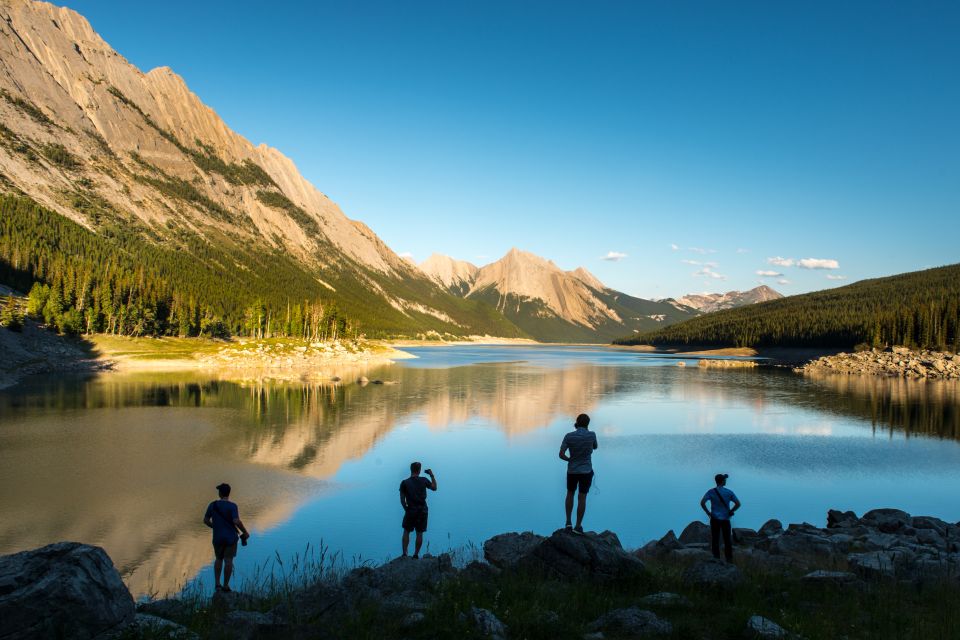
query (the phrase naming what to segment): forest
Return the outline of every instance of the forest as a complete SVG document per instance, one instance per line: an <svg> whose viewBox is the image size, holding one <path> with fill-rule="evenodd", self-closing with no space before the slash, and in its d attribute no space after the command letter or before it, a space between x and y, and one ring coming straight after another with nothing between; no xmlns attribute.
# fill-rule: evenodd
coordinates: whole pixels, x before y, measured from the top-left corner
<svg viewBox="0 0 960 640"><path fill-rule="evenodd" d="M638 344L758 347L877 347L892 345L945 349L957 352L960 347L960 264L886 277L861 281L843 287L804 294L708 314L654 331L619 339L614 343L624 345Z"/></svg>

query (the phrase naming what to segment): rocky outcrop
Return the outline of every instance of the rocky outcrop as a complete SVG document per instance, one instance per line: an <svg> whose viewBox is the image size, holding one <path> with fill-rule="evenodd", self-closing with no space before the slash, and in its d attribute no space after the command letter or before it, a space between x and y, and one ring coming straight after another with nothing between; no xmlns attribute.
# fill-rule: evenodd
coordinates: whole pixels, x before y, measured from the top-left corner
<svg viewBox="0 0 960 640"><path fill-rule="evenodd" d="M73 542L60 542L37 549L0 557L0 640L57 637L82 639L107 637L134 622L136 612L133 600L111 560L102 548Z"/></svg>
<svg viewBox="0 0 960 640"><path fill-rule="evenodd" d="M778 521L770 520L758 531L736 529L735 558L746 557L752 562L776 571L785 570L821 569L825 566L848 566L848 571L811 571L803 580L812 584L839 586L848 585L860 579L896 578L920 582L960 575L960 523L953 524L930 516L915 516L898 509L874 509L859 517L853 512L830 511L824 529L805 523L789 525L785 530ZM708 547L695 532L702 531L703 523L691 523L679 540L671 533L637 551L640 558L655 558L661 561L689 562L702 559ZM715 566L700 561L684 577L688 584L709 584L721 571L722 564Z"/></svg>
<svg viewBox="0 0 960 640"><path fill-rule="evenodd" d="M673 627L671 623L661 619L653 612L634 607L609 611L588 626L588 630L616 637L640 638L668 634L672 633Z"/></svg>
<svg viewBox="0 0 960 640"><path fill-rule="evenodd" d="M695 309L702 313L706 313L758 303L785 297L767 285L762 285L747 291L731 291L724 293L702 294L690 294L671 301L679 305Z"/></svg>
<svg viewBox="0 0 960 640"><path fill-rule="evenodd" d="M932 379L960 379L960 354L956 354L926 350L912 350L906 347L896 346L883 350L875 349L853 353L843 353L822 357L796 369L797 372L807 374L861 374Z"/></svg>
<svg viewBox="0 0 960 640"><path fill-rule="evenodd" d="M755 360L733 359L707 358L698 360L698 366L702 368L740 369L745 368L755 368L759 365Z"/></svg>
<svg viewBox="0 0 960 640"><path fill-rule="evenodd" d="M547 538L527 534L499 536L485 542L484 548L487 559L501 568L524 570L566 580L585 579L599 581L606 581L642 575L645 571L644 565L635 555L625 551L616 535L609 531L578 534L561 528Z"/></svg>

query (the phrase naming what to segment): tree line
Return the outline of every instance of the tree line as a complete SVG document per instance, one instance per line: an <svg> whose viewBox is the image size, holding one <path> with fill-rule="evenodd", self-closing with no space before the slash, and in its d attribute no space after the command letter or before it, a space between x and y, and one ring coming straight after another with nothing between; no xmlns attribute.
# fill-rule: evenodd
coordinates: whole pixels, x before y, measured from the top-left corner
<svg viewBox="0 0 960 640"><path fill-rule="evenodd" d="M686 345L759 347L768 346L812 347L839 347L903 345L924 348L945 349L960 353L960 264L895 276L863 281L846 286L708 314L654 331L617 340L618 344Z"/></svg>
<svg viewBox="0 0 960 640"><path fill-rule="evenodd" d="M268 253L251 258L249 249L205 242L196 237L186 252L144 241L134 228L117 225L97 234L25 197L2 195L0 199L0 280L28 293L27 313L63 333L103 333L132 336L194 336L227 337L233 335L260 337L285 336L321 341L359 336L359 323L345 314L334 301L315 297L316 284L285 255Z"/></svg>

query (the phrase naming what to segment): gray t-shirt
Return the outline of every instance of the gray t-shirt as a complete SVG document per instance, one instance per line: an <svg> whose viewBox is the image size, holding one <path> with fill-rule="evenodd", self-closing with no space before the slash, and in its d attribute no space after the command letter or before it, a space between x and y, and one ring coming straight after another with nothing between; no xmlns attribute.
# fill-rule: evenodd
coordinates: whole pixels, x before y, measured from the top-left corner
<svg viewBox="0 0 960 640"><path fill-rule="evenodd" d="M568 450L570 458L568 465L567 474L573 474L588 473L592 472L592 464L591 460L593 450L597 448L597 441L596 434L585 427L579 427L564 436L561 447Z"/></svg>

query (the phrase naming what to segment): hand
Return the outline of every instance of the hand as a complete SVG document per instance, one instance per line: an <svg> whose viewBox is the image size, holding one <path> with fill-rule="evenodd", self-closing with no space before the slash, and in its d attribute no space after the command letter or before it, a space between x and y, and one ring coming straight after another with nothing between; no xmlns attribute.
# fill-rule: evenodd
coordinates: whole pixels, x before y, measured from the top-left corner
<svg viewBox="0 0 960 640"><path fill-rule="evenodd" d="M432 470L432 469L427 468L425 472L426 474L432 477L434 474Z"/></svg>
<svg viewBox="0 0 960 640"><path fill-rule="evenodd" d="M247 543L250 536L249 533L245 533L240 536L241 545L243 546L247 546Z"/></svg>

